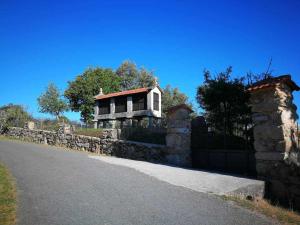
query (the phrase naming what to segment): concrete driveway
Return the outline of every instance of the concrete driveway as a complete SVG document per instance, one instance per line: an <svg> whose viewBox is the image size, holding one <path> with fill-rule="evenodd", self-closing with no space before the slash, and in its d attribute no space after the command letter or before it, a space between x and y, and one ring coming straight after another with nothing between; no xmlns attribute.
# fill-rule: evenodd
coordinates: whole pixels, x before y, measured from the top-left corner
<svg viewBox="0 0 300 225"><path fill-rule="evenodd" d="M234 205L219 198L199 191L207 191L209 182L207 182L204 189L195 191L197 184L193 177L198 176L195 171L190 171L187 178L182 178L187 174L177 168L169 168L154 164L156 172L149 165L138 162L135 169L119 165L118 159L105 157L99 161L83 152L67 151L58 148L27 143L8 141L0 141L0 161L8 167L16 178L19 195L18 224L25 225L66 225L71 224L88 225L191 225L254 224L272 224L272 221L264 217ZM137 171L137 167L142 168L144 173ZM184 185L179 185L176 176L181 181ZM192 184L187 188L185 187L186 183ZM171 171L161 172L166 169Z"/></svg>
<svg viewBox="0 0 300 225"><path fill-rule="evenodd" d="M262 197L264 192L265 183L262 181L229 175L222 174L218 173L201 171L197 170L174 167L173 166L157 164L141 161L132 160L120 158L104 156L88 156L91 158L99 160L110 164L128 167L158 179L180 187L184 187L198 192L213 194L222 196L223 195L254 195Z"/></svg>

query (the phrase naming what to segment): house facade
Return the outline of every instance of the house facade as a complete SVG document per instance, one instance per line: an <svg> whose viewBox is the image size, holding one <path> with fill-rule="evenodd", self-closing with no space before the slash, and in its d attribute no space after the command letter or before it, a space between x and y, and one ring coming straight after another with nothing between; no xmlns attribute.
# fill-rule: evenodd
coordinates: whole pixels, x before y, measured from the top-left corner
<svg viewBox="0 0 300 225"><path fill-rule="evenodd" d="M94 128L115 128L129 126L153 126L154 123L161 118L161 99L162 91L159 86L149 88L141 88L119 92L107 94L103 94L101 87L99 94L95 96L94 121Z"/></svg>

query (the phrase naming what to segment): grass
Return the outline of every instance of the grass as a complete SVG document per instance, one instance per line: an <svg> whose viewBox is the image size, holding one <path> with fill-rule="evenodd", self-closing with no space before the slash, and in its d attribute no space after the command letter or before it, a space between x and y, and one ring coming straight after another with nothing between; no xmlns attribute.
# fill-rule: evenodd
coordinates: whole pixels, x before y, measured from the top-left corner
<svg viewBox="0 0 300 225"><path fill-rule="evenodd" d="M300 223L300 214L291 210L286 209L281 207L272 205L270 202L264 199L260 199L248 200L238 197L232 196L222 196L223 199L235 202L239 205L243 207L260 213L268 217L278 221L282 224L287 225L299 225Z"/></svg>
<svg viewBox="0 0 300 225"><path fill-rule="evenodd" d="M102 130L101 129L87 128L83 128L81 129L76 129L74 132L74 134L79 135L89 136L96 137L101 137Z"/></svg>
<svg viewBox="0 0 300 225"><path fill-rule="evenodd" d="M0 164L0 224L3 225L14 225L16 222L16 190L15 183L11 175L8 171L4 166Z"/></svg>

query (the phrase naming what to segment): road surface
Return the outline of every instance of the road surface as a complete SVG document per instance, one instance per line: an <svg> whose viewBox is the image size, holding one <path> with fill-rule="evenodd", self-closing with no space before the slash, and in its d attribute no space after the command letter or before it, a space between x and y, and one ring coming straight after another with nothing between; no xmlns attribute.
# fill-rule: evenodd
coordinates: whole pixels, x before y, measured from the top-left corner
<svg viewBox="0 0 300 225"><path fill-rule="evenodd" d="M272 221L262 216L234 205L217 197L185 188L176 186L139 172L131 168L111 164L88 157L88 153L72 151L66 151L60 148L14 141L8 141L0 140L0 161L10 169L17 182L19 201L17 218L20 225L141 225L198 225L247 224L251 225L258 224L271 224Z"/></svg>

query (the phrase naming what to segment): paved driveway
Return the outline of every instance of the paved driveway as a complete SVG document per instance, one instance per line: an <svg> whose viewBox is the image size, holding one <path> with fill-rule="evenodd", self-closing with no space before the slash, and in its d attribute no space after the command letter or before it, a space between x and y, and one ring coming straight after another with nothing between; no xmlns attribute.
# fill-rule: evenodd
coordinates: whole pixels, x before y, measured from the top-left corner
<svg viewBox="0 0 300 225"><path fill-rule="evenodd" d="M90 155L89 158L100 160L103 162L109 163L115 165L119 165L127 167L132 168L138 171L154 177L158 179L169 183L178 186L183 187L199 192L208 193L222 196L232 194L254 195L263 196L265 185L263 181L234 176L211 172L208 172L197 170L182 168L166 165L157 164L146 162L106 156L98 156Z"/></svg>
<svg viewBox="0 0 300 225"><path fill-rule="evenodd" d="M194 191L190 189L173 185L127 167L112 164L90 158L86 153L71 151L65 151L58 148L27 143L8 141L0 141L0 161L9 167L16 179L19 195L18 223L22 225L67 225L71 224L86 225L171 225L188 225L255 224L271 224L270 220L229 203L211 195Z"/></svg>

